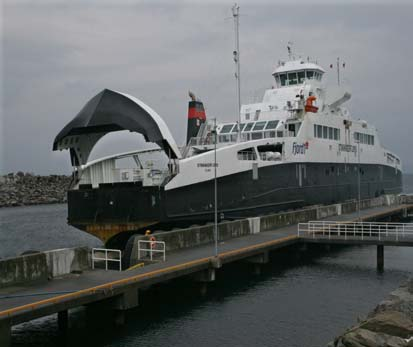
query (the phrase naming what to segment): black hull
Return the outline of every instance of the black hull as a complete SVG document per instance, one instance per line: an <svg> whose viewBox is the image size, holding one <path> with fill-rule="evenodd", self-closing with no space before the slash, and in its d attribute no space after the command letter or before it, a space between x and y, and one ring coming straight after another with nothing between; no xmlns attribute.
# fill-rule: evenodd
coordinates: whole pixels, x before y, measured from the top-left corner
<svg viewBox="0 0 413 347"><path fill-rule="evenodd" d="M102 184L96 190L87 185L68 192L69 224L97 235L92 231L102 225L102 230L114 227L121 231L107 237L105 241L118 244L123 243L132 234L148 228L152 230L186 226L212 221L214 217L214 182L212 180L172 190L165 191L163 187L144 187L136 183ZM307 205L337 203L358 197L358 175L357 164L335 164L307 163L300 164L283 164L260 168L258 180L253 180L252 170L220 178L218 182L218 219L234 219L254 216L298 208ZM374 198L383 194L396 194L402 192L402 175L400 171L390 167L381 165L365 164L360 167L360 199Z"/></svg>

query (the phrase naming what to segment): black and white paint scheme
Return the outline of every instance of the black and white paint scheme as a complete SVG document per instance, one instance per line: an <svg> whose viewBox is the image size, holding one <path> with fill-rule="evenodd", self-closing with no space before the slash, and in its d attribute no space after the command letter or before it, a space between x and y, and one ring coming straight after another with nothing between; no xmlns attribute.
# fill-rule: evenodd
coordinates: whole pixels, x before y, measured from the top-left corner
<svg viewBox="0 0 413 347"><path fill-rule="evenodd" d="M193 127L194 119L199 118L197 135L186 140L186 146L178 146L161 116L140 100L127 94L111 90L104 90L89 101L76 117L59 133L54 142L54 150L70 149L71 161L74 168L72 187L68 193L69 223L108 242L137 231L212 221L214 217L214 179L215 153L218 185L218 212L220 219L233 219L300 207L305 205L333 203L358 198L358 180L360 179L360 199L375 197L387 193L399 193L402 189L402 164L399 157L381 144L376 128L366 121L353 119L345 105L352 94L340 85L325 87L324 82L325 69L310 59L297 58L290 50L289 58L280 62L273 72L275 86L266 90L260 102L241 105L239 122L216 122L206 117L202 107L199 113L190 108L194 100L201 101L192 94L188 112L188 123ZM109 132L127 130L143 134L145 140L158 145L90 161L89 154L99 139Z"/></svg>

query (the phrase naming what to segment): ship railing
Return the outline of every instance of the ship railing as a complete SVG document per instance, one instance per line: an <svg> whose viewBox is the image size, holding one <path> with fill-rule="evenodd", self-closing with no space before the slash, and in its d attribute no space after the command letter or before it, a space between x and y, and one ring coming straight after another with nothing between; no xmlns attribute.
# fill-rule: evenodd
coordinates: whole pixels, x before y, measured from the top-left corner
<svg viewBox="0 0 413 347"><path fill-rule="evenodd" d="M144 240L138 240L138 260L148 260L153 261L155 258L156 254L160 254L163 261L166 261L166 245L164 241Z"/></svg>
<svg viewBox="0 0 413 347"><path fill-rule="evenodd" d="M298 237L310 237L314 239L329 238L327 239L362 240L372 239L382 241L413 241L413 223L396 223L374 222L349 222L327 221L312 221L305 223L299 223L298 228Z"/></svg>
<svg viewBox="0 0 413 347"><path fill-rule="evenodd" d="M255 152L247 151L239 151L237 154L238 161L239 160L250 160L250 161L258 159Z"/></svg>
<svg viewBox="0 0 413 347"><path fill-rule="evenodd" d="M121 251L116 249L96 248L92 248L92 269L95 269L97 264L101 262L104 262L106 272L109 268L109 264L110 262L119 263L118 267L119 271L122 271L122 256Z"/></svg>
<svg viewBox="0 0 413 347"><path fill-rule="evenodd" d="M282 159L281 154L282 153L276 152L259 152L259 156L261 160L266 161L279 161Z"/></svg>

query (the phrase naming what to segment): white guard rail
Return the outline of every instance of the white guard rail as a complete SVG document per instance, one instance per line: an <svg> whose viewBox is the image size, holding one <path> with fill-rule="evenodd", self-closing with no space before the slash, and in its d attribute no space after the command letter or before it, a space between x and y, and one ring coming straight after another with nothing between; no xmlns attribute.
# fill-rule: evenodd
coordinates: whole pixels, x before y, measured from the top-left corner
<svg viewBox="0 0 413 347"><path fill-rule="evenodd" d="M119 271L123 270L122 269L122 266L121 251L116 249L93 248L92 248L92 269L95 269L95 262L102 261L106 262L105 263L105 270L108 270L108 263L111 262L118 262L119 264ZM103 258L102 256L103 253Z"/></svg>
<svg viewBox="0 0 413 347"><path fill-rule="evenodd" d="M148 257L152 261L154 257L153 253L162 253L162 258L164 262L166 259L166 247L165 242L161 241L142 240L138 240L138 259L142 261L142 257Z"/></svg>
<svg viewBox="0 0 413 347"><path fill-rule="evenodd" d="M307 223L299 223L298 228L298 236L317 238L342 238L346 240L349 238L354 238L356 237L362 240L366 238L378 238L378 240L391 239L398 241L402 238L413 239L413 223L384 223L376 222L372 223L368 222L348 222L326 221L311 221Z"/></svg>

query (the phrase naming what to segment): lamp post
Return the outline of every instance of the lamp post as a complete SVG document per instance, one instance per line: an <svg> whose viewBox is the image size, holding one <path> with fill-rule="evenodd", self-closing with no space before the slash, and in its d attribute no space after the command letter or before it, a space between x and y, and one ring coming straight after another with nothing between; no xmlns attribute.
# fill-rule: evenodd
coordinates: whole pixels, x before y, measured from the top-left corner
<svg viewBox="0 0 413 347"><path fill-rule="evenodd" d="M214 136L214 229L215 251L215 255L217 258L218 254L218 235L217 218L218 220L217 214L218 216L217 209L217 134L216 117L214 120L214 132L213 130Z"/></svg>
<svg viewBox="0 0 413 347"><path fill-rule="evenodd" d="M357 141L357 145L358 149L357 148L358 156L358 206L357 211L358 215L358 219L359 223L361 221L360 214L361 192L361 186L360 167L360 137Z"/></svg>

